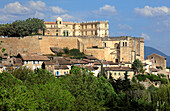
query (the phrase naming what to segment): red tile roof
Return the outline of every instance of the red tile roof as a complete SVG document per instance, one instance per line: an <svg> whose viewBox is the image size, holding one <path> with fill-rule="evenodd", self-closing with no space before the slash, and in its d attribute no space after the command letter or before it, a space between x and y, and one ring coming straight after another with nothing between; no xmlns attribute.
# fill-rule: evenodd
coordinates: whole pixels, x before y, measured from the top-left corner
<svg viewBox="0 0 170 111"><path fill-rule="evenodd" d="M105 67L104 69L107 71L132 71L134 70L128 67Z"/></svg>
<svg viewBox="0 0 170 111"><path fill-rule="evenodd" d="M23 60L25 61L29 60L28 61L32 60L37 61L49 61L50 59L46 56L39 55L34 53L21 53L17 55L20 55Z"/></svg>

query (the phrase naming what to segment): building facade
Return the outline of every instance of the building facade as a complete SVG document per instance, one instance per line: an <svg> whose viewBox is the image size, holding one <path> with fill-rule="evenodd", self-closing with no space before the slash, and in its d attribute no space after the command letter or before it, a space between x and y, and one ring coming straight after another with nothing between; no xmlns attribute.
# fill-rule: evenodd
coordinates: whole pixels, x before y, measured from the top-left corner
<svg viewBox="0 0 170 111"><path fill-rule="evenodd" d="M44 33L44 35L49 36L68 36L66 37L71 36L79 36L96 37L109 37L109 25L108 21L88 22L77 23L71 22L65 22L61 19L63 18L58 17L56 20L56 22L44 22L45 26L46 26L46 30L42 33Z"/></svg>

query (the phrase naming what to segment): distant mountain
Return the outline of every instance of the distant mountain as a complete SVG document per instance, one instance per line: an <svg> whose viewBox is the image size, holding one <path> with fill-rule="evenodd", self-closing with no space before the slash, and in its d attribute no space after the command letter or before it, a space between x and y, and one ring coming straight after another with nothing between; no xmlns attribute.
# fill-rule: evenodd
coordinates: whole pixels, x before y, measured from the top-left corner
<svg viewBox="0 0 170 111"><path fill-rule="evenodd" d="M144 58L146 59L147 56L152 54L155 53L162 56L167 58L167 66L170 67L170 56L169 56L158 50L154 48L148 46L144 46Z"/></svg>

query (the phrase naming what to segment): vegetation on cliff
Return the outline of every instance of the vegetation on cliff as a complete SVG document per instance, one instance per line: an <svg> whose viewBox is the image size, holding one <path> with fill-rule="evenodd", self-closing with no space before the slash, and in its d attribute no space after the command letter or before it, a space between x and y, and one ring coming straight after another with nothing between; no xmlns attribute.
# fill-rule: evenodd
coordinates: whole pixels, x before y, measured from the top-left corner
<svg viewBox="0 0 170 111"><path fill-rule="evenodd" d="M94 77L91 72L89 72L84 69L79 69L78 67L74 66L71 71L71 75L66 75L60 78L56 78L50 73L45 70L38 69L40 70L31 71L30 69L24 68L17 69L8 73L4 72L0 74L0 110L59 110L57 111L66 110L106 110L111 111L113 110L120 111L124 110L129 111L136 111L140 110L143 111L160 109L161 110L170 110L170 85L167 85L160 88L150 88L148 91L140 87L136 87L137 84L132 84L126 77L125 80L119 80L115 81L112 77L108 80L102 76L98 77Z"/></svg>
<svg viewBox="0 0 170 111"><path fill-rule="evenodd" d="M4 24L6 25L2 24L0 26L0 36L16 37L20 37L36 34L38 34L38 31L41 30L45 30L44 20L36 18L29 18L25 20L17 20L10 24Z"/></svg>

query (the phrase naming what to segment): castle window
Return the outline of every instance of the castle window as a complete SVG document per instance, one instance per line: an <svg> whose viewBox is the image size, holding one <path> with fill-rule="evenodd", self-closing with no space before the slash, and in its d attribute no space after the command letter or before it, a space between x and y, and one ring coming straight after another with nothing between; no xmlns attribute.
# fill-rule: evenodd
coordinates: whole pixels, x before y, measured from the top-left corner
<svg viewBox="0 0 170 111"><path fill-rule="evenodd" d="M155 59L155 64L157 62Z"/></svg>
<svg viewBox="0 0 170 111"><path fill-rule="evenodd" d="M55 31L58 32L58 30Z"/></svg>
<svg viewBox="0 0 170 111"><path fill-rule="evenodd" d="M104 43L104 44L106 48L106 43Z"/></svg>
<svg viewBox="0 0 170 111"><path fill-rule="evenodd" d="M60 23L61 25L61 20Z"/></svg>
<svg viewBox="0 0 170 111"><path fill-rule="evenodd" d="M105 24L106 29L107 28L107 24Z"/></svg>
<svg viewBox="0 0 170 111"><path fill-rule="evenodd" d="M116 73L113 74L116 76Z"/></svg>
<svg viewBox="0 0 170 111"><path fill-rule="evenodd" d="M91 31L91 35L93 35L93 31Z"/></svg>
<svg viewBox="0 0 170 111"><path fill-rule="evenodd" d="M58 36L58 33L56 33L56 36Z"/></svg>
<svg viewBox="0 0 170 111"><path fill-rule="evenodd" d="M127 42L125 42L125 46L127 46Z"/></svg>
<svg viewBox="0 0 170 111"><path fill-rule="evenodd" d="M93 24L92 23L91 28L93 28Z"/></svg>
<svg viewBox="0 0 170 111"><path fill-rule="evenodd" d="M120 76L120 73L119 74Z"/></svg>
<svg viewBox="0 0 170 111"><path fill-rule="evenodd" d="M124 47L124 43L123 41L123 45Z"/></svg>

